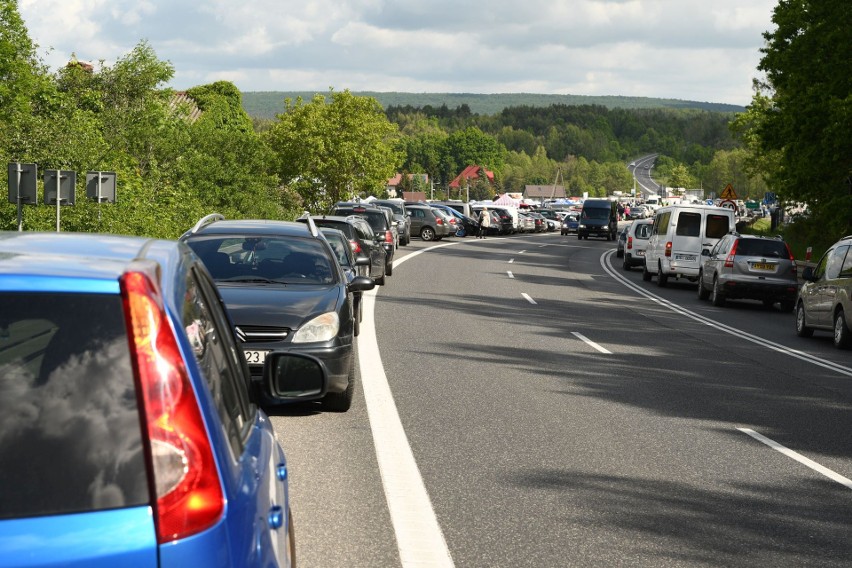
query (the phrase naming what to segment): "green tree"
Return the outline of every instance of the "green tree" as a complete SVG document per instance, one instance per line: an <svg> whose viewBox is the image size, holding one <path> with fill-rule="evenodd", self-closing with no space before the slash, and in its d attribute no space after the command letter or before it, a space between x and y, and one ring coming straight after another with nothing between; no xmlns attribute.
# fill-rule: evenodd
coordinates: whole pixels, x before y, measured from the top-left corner
<svg viewBox="0 0 852 568"><path fill-rule="evenodd" d="M785 200L808 203L811 211L810 222L819 227L827 240L852 232L852 141L848 131L852 118L852 44L848 36L848 3L840 1L780 0L772 14L776 30L763 34L766 41L759 69L765 73L766 81L756 84L756 93L746 116L735 125L751 151L757 154L751 164L761 169L769 185Z"/></svg>
<svg viewBox="0 0 852 568"><path fill-rule="evenodd" d="M371 97L356 97L347 90L340 93L331 90L328 97L318 95L310 102L286 100L284 112L278 116L278 122L263 135L276 157L276 169L282 183L297 190L312 211L327 210L334 202L358 195L380 195L384 192L388 178L392 177L402 163L402 157L396 147L397 126L388 121L379 103Z"/></svg>
<svg viewBox="0 0 852 568"><path fill-rule="evenodd" d="M498 171L502 169L505 149L500 145L494 137L486 134L476 127L469 127L463 130L455 131L448 136L445 142L442 161L445 178L451 180L465 168L472 165L478 165L493 171Z"/></svg>

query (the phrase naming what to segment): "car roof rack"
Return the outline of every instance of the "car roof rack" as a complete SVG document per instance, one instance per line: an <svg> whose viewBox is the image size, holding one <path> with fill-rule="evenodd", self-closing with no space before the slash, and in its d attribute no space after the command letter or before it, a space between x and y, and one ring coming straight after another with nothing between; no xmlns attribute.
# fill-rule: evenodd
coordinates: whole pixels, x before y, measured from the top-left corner
<svg viewBox="0 0 852 568"><path fill-rule="evenodd" d="M204 227L214 222L218 221L225 220L225 217L221 214L217 213L213 213L203 217L188 231L183 235L186 236L196 233Z"/></svg>
<svg viewBox="0 0 852 568"><path fill-rule="evenodd" d="M319 236L319 232L315 223L311 215L308 211L305 211L301 217L306 219L306 220L312 236L316 237Z"/></svg>

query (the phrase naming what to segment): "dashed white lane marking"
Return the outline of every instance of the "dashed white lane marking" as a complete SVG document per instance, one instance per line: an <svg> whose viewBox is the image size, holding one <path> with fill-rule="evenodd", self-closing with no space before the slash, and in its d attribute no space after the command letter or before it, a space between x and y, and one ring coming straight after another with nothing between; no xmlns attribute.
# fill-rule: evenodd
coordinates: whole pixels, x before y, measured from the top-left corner
<svg viewBox="0 0 852 568"><path fill-rule="evenodd" d="M400 419L384 369L377 341L374 319L376 288L362 295L364 321L358 339L358 349L362 383L376 454L391 520L395 532L402 568L453 568L454 564L421 475ZM394 261L394 269L405 261L427 250L459 243L448 243L422 250Z"/></svg>
<svg viewBox="0 0 852 568"><path fill-rule="evenodd" d="M593 341L592 341L582 334L578 332L572 332L572 334L582 341L600 352L604 354L612 354L612 352L606 349L600 345Z"/></svg>
<svg viewBox="0 0 852 568"><path fill-rule="evenodd" d="M512 271L507 271L508 276L510 279L514 279L514 273L513 275Z"/></svg>
<svg viewBox="0 0 852 568"><path fill-rule="evenodd" d="M519 254L523 254L527 252L526 250L522 250L517 253Z"/></svg>
<svg viewBox="0 0 852 568"><path fill-rule="evenodd" d="M851 480L792 450L766 437L751 429L745 428L736 428L740 431L783 454L846 487L852 490L852 480Z"/></svg>
<svg viewBox="0 0 852 568"><path fill-rule="evenodd" d="M537 302L531 298L528 294L524 293L521 294L530 304L537 305Z"/></svg>
<svg viewBox="0 0 852 568"><path fill-rule="evenodd" d="M510 264L514 263L515 258L514 260L514 258L511 259L507 262Z"/></svg>

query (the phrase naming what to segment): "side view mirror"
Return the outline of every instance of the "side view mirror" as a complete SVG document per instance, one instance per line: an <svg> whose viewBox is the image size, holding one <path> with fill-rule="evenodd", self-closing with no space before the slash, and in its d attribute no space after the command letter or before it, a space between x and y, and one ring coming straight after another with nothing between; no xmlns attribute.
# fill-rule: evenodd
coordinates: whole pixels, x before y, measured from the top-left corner
<svg viewBox="0 0 852 568"><path fill-rule="evenodd" d="M355 265L358 266L369 266L371 265L371 261L369 257L367 256L358 256L355 260Z"/></svg>
<svg viewBox="0 0 852 568"><path fill-rule="evenodd" d="M284 402L305 401L315 400L321 398L327 393L328 372L324 363L316 357L304 353L279 351L268 354L264 363L263 374L263 381L264 385L273 405Z"/></svg>
<svg viewBox="0 0 852 568"><path fill-rule="evenodd" d="M375 288L375 281L371 278L364 276L356 276L352 281L347 284L347 291L349 292L366 291Z"/></svg>
<svg viewBox="0 0 852 568"><path fill-rule="evenodd" d="M707 248L701 250L701 256L709 256L710 254L710 253L709 249L705 249Z"/></svg>
<svg viewBox="0 0 852 568"><path fill-rule="evenodd" d="M813 267L809 266L808 266L803 269L802 276L803 280L808 281L815 281L816 279L814 276L814 271Z"/></svg>

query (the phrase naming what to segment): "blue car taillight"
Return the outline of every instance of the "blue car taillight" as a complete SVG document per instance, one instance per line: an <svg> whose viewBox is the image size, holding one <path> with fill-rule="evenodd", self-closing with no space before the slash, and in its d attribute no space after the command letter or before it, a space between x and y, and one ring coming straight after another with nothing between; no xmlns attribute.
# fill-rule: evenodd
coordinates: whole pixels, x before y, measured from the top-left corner
<svg viewBox="0 0 852 568"><path fill-rule="evenodd" d="M166 316L160 293L148 271L127 271L120 280L132 356L138 387L142 394L149 466L153 474L156 503L154 508L158 543L166 543L203 531L218 522L224 510L224 498L215 461L201 413L177 341Z"/></svg>

